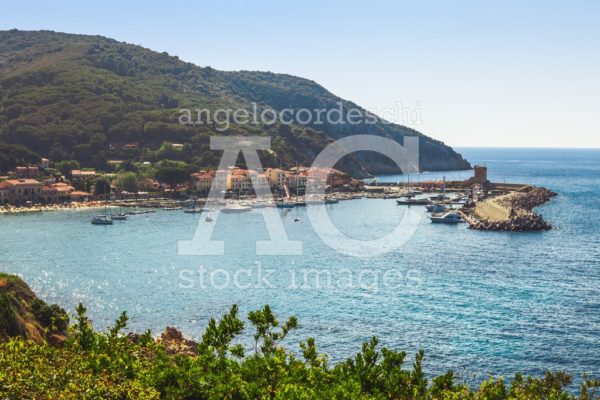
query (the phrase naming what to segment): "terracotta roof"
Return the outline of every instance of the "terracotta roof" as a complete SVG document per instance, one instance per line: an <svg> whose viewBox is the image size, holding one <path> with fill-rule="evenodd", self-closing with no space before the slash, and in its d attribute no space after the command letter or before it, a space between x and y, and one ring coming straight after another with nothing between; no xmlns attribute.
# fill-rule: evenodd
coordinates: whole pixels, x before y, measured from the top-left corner
<svg viewBox="0 0 600 400"><path fill-rule="evenodd" d="M4 182L8 182L11 186L32 185L38 185L42 186L43 184L40 182L34 179L11 179Z"/></svg>
<svg viewBox="0 0 600 400"><path fill-rule="evenodd" d="M210 170L212 171L201 172L190 174L196 179L213 179L215 176L216 172L214 170Z"/></svg>

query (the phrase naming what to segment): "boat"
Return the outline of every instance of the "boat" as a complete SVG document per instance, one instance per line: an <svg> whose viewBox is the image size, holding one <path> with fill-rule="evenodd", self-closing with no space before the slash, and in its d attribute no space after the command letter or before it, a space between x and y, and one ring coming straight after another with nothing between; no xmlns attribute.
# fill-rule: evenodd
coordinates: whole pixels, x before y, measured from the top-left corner
<svg viewBox="0 0 600 400"><path fill-rule="evenodd" d="M112 215L112 220L116 220L121 221L127 220L127 215L124 213L118 213L120 214Z"/></svg>
<svg viewBox="0 0 600 400"><path fill-rule="evenodd" d="M301 221L300 218L296 217L295 219L294 217L294 222L300 222Z"/></svg>
<svg viewBox="0 0 600 400"><path fill-rule="evenodd" d="M184 213L191 214L197 214L202 212L204 210L201 208L197 208L196 205L196 198L192 198L191 201L192 206L190 208L184 209Z"/></svg>
<svg viewBox="0 0 600 400"><path fill-rule="evenodd" d="M225 207L221 209L221 212L224 213L239 213L248 212L253 208L246 206L232 206L230 207Z"/></svg>
<svg viewBox="0 0 600 400"><path fill-rule="evenodd" d="M395 201L399 204L397 205L426 205L430 204L430 200L426 198L417 198L419 199L411 198L406 198L406 197Z"/></svg>
<svg viewBox="0 0 600 400"><path fill-rule="evenodd" d="M435 214L429 217L432 223L436 223L455 224L460 223L465 221L459 216L457 212L453 211L452 211L437 215Z"/></svg>
<svg viewBox="0 0 600 400"><path fill-rule="evenodd" d="M91 220L91 224L96 225L112 225L113 221L112 217L105 215L100 215L93 217Z"/></svg>
<svg viewBox="0 0 600 400"><path fill-rule="evenodd" d="M295 202L281 201L277 201L276 204L277 208L292 208L296 206Z"/></svg>
<svg viewBox="0 0 600 400"><path fill-rule="evenodd" d="M325 198L325 204L335 204L339 203L339 200L338 199L330 198Z"/></svg>
<svg viewBox="0 0 600 400"><path fill-rule="evenodd" d="M186 209L185 208L184 213L191 214L198 214L202 212L202 209L192 208L190 209Z"/></svg>
<svg viewBox="0 0 600 400"><path fill-rule="evenodd" d="M207 215L205 219L206 222L212 222L213 220L213 218L209 215Z"/></svg>
<svg viewBox="0 0 600 400"><path fill-rule="evenodd" d="M425 205L426 210L429 212L439 213L445 211L445 206L442 204L438 203L435 203L431 204Z"/></svg>
<svg viewBox="0 0 600 400"><path fill-rule="evenodd" d="M308 204L304 201L297 201L293 204L295 204L295 206L305 206Z"/></svg>
<svg viewBox="0 0 600 400"><path fill-rule="evenodd" d="M113 224L113 220L112 216L113 215L108 213L107 204L105 200L104 206L104 210L105 214L96 216L91 219L91 224L94 225L111 225ZM107 198L108 200L108 195Z"/></svg>

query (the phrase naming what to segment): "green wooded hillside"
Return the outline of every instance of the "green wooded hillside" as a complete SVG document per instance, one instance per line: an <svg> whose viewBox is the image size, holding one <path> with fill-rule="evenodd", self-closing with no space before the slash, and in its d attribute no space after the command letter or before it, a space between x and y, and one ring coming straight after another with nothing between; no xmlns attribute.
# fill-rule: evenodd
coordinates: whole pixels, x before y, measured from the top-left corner
<svg viewBox="0 0 600 400"><path fill-rule="evenodd" d="M225 72L184 62L176 57L99 36L90 36L41 31L0 31L0 143L19 144L36 153L56 161L74 159L86 167L105 168L107 160L158 161L162 159L177 159L205 167L217 165L219 154L209 150L209 135L270 135L273 139L272 147L286 165L310 164L321 149L333 139L359 133L382 135L401 142L404 135L421 135L421 169L426 170L452 170L470 168L469 163L447 146L406 127L378 122L372 125L315 125L311 127L284 124L262 125L253 124L233 125L222 133L215 124L183 125L178 122L181 108L216 108L250 109L252 103L278 110L286 108L332 109L341 101L345 110L358 107L337 97L315 82L293 76L263 72ZM370 153L345 158L340 169L358 176L368 173L394 172L395 168L381 156ZM180 143L187 145L175 154L162 155L157 151L163 142ZM279 165L280 161L274 154L265 153L261 155L267 166ZM139 148L124 148L124 144L139 143Z"/></svg>

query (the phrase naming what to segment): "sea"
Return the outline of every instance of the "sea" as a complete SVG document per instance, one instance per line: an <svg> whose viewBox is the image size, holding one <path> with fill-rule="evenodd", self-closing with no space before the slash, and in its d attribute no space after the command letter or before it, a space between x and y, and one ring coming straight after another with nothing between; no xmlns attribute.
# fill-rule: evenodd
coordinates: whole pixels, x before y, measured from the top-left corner
<svg viewBox="0 0 600 400"><path fill-rule="evenodd" d="M168 326L178 327L188 338L199 339L210 318L224 314L232 304L238 304L244 318L247 312L269 304L282 323L291 315L297 316L301 327L286 338L284 345L297 352L299 342L314 336L320 349L334 363L353 356L370 337L377 336L382 346L408 352L407 368L418 349L425 349L425 370L434 375L451 369L464 380L485 379L490 373L509 378L516 373L539 375L548 370L571 372L577 381L585 372L600 377L600 150L584 149L464 148L457 150L474 165L487 165L489 178L495 182L533 184L553 190L559 195L537 210L555 229L533 233L482 232L468 229L467 224L449 225L431 224L423 207L411 207L418 217L413 235L386 252L371 251L359 256L338 251L323 241L308 213L310 207L324 207L333 225L348 238L362 240L383 237L405 221L407 206L398 206L394 199L359 199L278 211L288 238L302 243L301 254L257 255L257 241L270 239L261 213L222 214L214 221L213 239L225 242L223 255L179 255L178 242L192 239L196 230L205 228L204 215L162 210L152 214L135 215L111 226L92 226L89 219L99 211L59 211L0 217L0 270L21 275L42 299L62 306L71 313L79 302L84 303L96 328L105 330L123 310L128 312L130 331L161 333ZM472 175L472 171L412 174L411 183L431 179L463 179ZM379 176L378 181L407 182L406 175ZM252 332L249 322L247 333L238 340L249 345Z"/></svg>

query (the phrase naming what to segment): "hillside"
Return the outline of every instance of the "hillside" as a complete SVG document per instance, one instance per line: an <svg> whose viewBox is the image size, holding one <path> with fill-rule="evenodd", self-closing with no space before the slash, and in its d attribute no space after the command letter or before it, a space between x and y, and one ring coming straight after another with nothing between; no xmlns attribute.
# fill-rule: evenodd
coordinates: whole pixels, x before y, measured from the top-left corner
<svg viewBox="0 0 600 400"><path fill-rule="evenodd" d="M404 136L421 135L421 169L426 170L453 170L470 168L469 163L446 145L403 126L383 123L352 125L327 124L307 126L279 124L268 125L233 124L224 132L216 124L183 125L178 122L181 109L251 108L253 103L279 111L285 108L332 109L341 101L345 110L360 107L337 97L315 82L293 76L263 72L225 72L184 62L172 56L99 36L86 36L43 31L11 31L0 31L0 142L23 145L30 150L55 161L70 159L78 160L82 165L104 169L108 160L158 161L162 159L177 159L202 167L217 166L219 153L209 151L209 136L214 135L270 135L274 152L261 155L265 166L310 164L321 149L333 139L359 133L369 133L388 137L401 142ZM343 159L338 167L356 176L397 171L384 157L371 153L360 153ZM165 142L185 144L183 149L175 151L160 145Z"/></svg>
<svg viewBox="0 0 600 400"><path fill-rule="evenodd" d="M11 337L18 336L39 343L47 341L54 344L61 344L66 338L66 332L69 319L65 311L56 305L49 305L37 298L25 282L18 277L0 272L0 343Z"/></svg>

